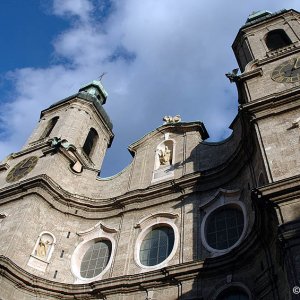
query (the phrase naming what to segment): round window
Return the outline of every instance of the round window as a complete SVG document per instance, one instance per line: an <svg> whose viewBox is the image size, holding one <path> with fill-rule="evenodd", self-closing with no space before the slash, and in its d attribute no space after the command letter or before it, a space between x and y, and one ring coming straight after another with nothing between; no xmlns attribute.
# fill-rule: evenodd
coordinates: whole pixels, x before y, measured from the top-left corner
<svg viewBox="0 0 300 300"><path fill-rule="evenodd" d="M173 229L169 226L162 226L158 227L152 227L150 231L145 237L141 245L140 250L140 261L142 265L149 266L153 266L158 264L164 261L170 254L173 248L174 244L174 233Z"/></svg>
<svg viewBox="0 0 300 300"><path fill-rule="evenodd" d="M88 248L82 259L80 269L80 275L84 278L92 278L98 275L104 270L108 263L111 255L112 243L108 240L99 240L101 241L97 241Z"/></svg>
<svg viewBox="0 0 300 300"><path fill-rule="evenodd" d="M238 241L242 234L244 227L244 218L242 210L237 207L225 206L217 209L209 215L206 222L205 233L207 244L211 247L218 250L223 250L231 247Z"/></svg>

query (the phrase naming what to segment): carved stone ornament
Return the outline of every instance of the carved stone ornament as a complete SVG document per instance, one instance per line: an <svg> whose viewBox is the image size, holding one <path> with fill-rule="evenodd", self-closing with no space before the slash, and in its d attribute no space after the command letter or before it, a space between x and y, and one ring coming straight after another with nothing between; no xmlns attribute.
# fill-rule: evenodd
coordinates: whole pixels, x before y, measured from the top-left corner
<svg viewBox="0 0 300 300"><path fill-rule="evenodd" d="M118 232L117 231L117 229L110 227L109 227L105 225L101 222L98 222L97 224L90 228L86 230L78 232L77 233L78 236L84 236L94 234L92 233L102 231L110 234Z"/></svg>
<svg viewBox="0 0 300 300"><path fill-rule="evenodd" d="M53 149L57 150L61 147L67 150L71 149L69 148L74 148L75 150L75 146L69 143L66 139L63 139L56 137L53 138L48 141L48 142Z"/></svg>
<svg viewBox="0 0 300 300"><path fill-rule="evenodd" d="M0 224L7 216L7 214L5 213L0 213Z"/></svg>
<svg viewBox="0 0 300 300"><path fill-rule="evenodd" d="M181 118L180 115L177 115L173 117L171 116L164 116L163 121L165 122L162 124L168 124L177 123L181 122Z"/></svg>
<svg viewBox="0 0 300 300"><path fill-rule="evenodd" d="M293 121L292 122L291 126L288 128L286 129L289 130L296 128L299 128L300 122L300 117L298 118Z"/></svg>

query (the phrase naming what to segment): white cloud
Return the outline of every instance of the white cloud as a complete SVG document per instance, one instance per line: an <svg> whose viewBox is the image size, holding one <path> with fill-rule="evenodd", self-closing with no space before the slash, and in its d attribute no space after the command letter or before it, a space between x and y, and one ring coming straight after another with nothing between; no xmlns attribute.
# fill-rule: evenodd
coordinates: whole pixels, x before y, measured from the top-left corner
<svg viewBox="0 0 300 300"><path fill-rule="evenodd" d="M162 124L161 118L165 115L181 114L184 121L203 120L213 140L218 139L231 132L227 129L237 111L237 97L234 85L230 84L224 74L237 66L230 47L240 26L244 24L247 17L253 10L266 9L273 11L281 9L282 4L269 0L264 2L264 6L257 0L237 6L235 0L221 1L216 0L206 1L193 0L185 1L161 0L119 0L111 1L113 9L109 15L102 19L98 16L104 11L103 4L109 1L67 0L54 0L52 13L65 18L71 17L70 28L58 36L54 42L55 56L62 59L63 63L40 69L29 68L17 70L13 73L17 97L5 107L6 113L1 115L3 124L8 128L10 137L0 141L0 157L11 151L16 151L29 135L36 123L40 111L52 103L76 92L81 85L97 77L104 71L108 73L102 80L109 95L105 108L113 121L116 137L106 163L106 169L121 170L129 160L125 149L132 142ZM298 1L287 1L290 7L300 8Z"/></svg>
<svg viewBox="0 0 300 300"><path fill-rule="evenodd" d="M53 3L53 13L59 16L72 16L79 17L80 21L85 21L89 20L90 15L92 11L93 7L92 3L88 0L54 0Z"/></svg>

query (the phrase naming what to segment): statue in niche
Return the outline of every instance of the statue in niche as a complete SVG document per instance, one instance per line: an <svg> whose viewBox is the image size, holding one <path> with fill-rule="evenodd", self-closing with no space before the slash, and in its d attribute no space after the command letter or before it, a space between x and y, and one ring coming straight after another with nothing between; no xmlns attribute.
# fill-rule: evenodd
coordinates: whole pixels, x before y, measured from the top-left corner
<svg viewBox="0 0 300 300"><path fill-rule="evenodd" d="M171 165L172 158L172 154L170 149L169 149L167 145L164 146L166 147L162 150L159 150L158 154L159 158L160 165L164 166L167 165Z"/></svg>
<svg viewBox="0 0 300 300"><path fill-rule="evenodd" d="M35 252L36 256L42 258L46 258L49 246L49 245L53 244L51 243L47 240L48 241L43 241L41 238L38 244L37 248Z"/></svg>

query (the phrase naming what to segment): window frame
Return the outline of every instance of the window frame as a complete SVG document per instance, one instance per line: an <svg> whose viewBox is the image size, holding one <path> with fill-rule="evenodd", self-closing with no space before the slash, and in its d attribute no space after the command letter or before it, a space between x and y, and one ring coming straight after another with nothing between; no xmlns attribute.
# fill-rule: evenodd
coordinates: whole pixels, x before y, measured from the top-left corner
<svg viewBox="0 0 300 300"><path fill-rule="evenodd" d="M72 272L78 279L76 283L85 283L100 280L104 274L108 271L112 264L113 259L115 251L115 240L108 236L101 236L99 237L94 237L88 240L83 241L80 243L78 245L73 253L71 260L71 270ZM88 278L84 277L81 276L81 266L82 260L84 256L90 247L96 242L100 241L103 240L109 240L111 243L111 250L110 257L106 266L99 274L93 277Z"/></svg>
<svg viewBox="0 0 300 300"><path fill-rule="evenodd" d="M144 271L149 271L159 269L168 265L168 264L173 258L178 248L179 242L179 231L177 227L174 222L174 220L165 218L156 218L154 217L149 223L149 221L142 227L142 231L139 234L136 240L134 254L134 259L136 264ZM160 263L156 265L152 266L147 266L142 264L140 260L140 251L141 245L143 241L146 236L151 230L154 226L155 227L157 228L161 226L168 226L172 228L174 233L174 240L173 247L168 257Z"/></svg>
<svg viewBox="0 0 300 300"><path fill-rule="evenodd" d="M81 242L77 244L71 258L71 271L75 278L74 284L87 283L102 279L103 275L110 269L115 258L116 248L116 244L115 235L118 231L114 228L109 227L105 225L101 222L98 222L97 224L90 228L86 230L75 233L80 237ZM80 271L82 259L86 252L89 248L95 241L103 240L105 239L111 241L111 254L108 262L106 266L102 271L102 272L94 277L90 278L85 278L81 276Z"/></svg>
<svg viewBox="0 0 300 300"><path fill-rule="evenodd" d="M168 258L168 257L172 251L173 250L175 237L174 231L172 227L159 224L160 225L156 225L152 226L148 232L145 236L141 243L139 251L139 259L142 265L147 266L151 266L151 267L161 263ZM169 253L163 260L153 265L147 264L142 263L141 258L141 256L142 252L146 252L147 254L149 253L149 249L144 249L142 248L144 244L146 237L151 233L156 230L161 230L163 233L163 229L167 229L169 231L169 230L173 233L168 234L169 232L167 232L168 243L168 249L166 249ZM159 261L159 257L160 251L162 247L161 243L159 243L160 239L158 239L158 245L156 255L156 261ZM172 238L172 246L169 245L169 243L171 240ZM153 241L153 235L150 240ZM149 259L147 259L147 263L149 263ZM160 233L158 237L162 236L161 235Z"/></svg>
<svg viewBox="0 0 300 300"><path fill-rule="evenodd" d="M279 50L280 49L287 47L293 44L292 40L291 39L285 30L281 28L276 28L278 29L273 29L271 30L267 33L266 34L264 38L264 41L267 48L270 52ZM289 41L288 42L288 44L283 45L283 46L275 48L270 48L269 42L268 40L270 36L270 34L273 34L276 33L282 34L282 40L285 42Z"/></svg>
<svg viewBox="0 0 300 300"><path fill-rule="evenodd" d="M239 245L242 241L245 235L247 230L248 222L245 205L240 201L236 201L232 200L227 202L223 204L223 203L213 207L207 211L202 221L200 230L201 232L201 237L202 245L210 252L214 254L222 254L228 252L232 249ZM243 214L244 224L243 230L238 240L231 246L225 249L216 249L211 247L208 243L206 239L206 229L207 221L211 215L211 214L215 212L219 209L223 208L226 206L233 207L237 208L241 210Z"/></svg>
<svg viewBox="0 0 300 300"><path fill-rule="evenodd" d="M57 124L59 120L59 116L55 116L51 118L47 123L41 136L42 139L50 137L51 134L53 130Z"/></svg>
<svg viewBox="0 0 300 300"><path fill-rule="evenodd" d="M94 278L101 274L106 268L107 264L108 264L111 257L112 249L112 244L110 240L106 238L102 238L98 239L94 239L94 243L91 243L90 245L85 252L81 259L79 271L80 271L80 276L83 278L89 279ZM105 242L109 242L111 244L108 247L109 252L109 256L106 264L101 271L101 272L92 277L86 277L82 276L82 267L83 259L88 251L92 248L91 247L97 243L104 243L105 245ZM88 260L91 261L91 259ZM89 269L86 270L89 271ZM99 250L100 251L101 247ZM103 260L102 263L103 265Z"/></svg>
<svg viewBox="0 0 300 300"><path fill-rule="evenodd" d="M91 159L95 151L96 146L98 141L99 141L99 135L96 129L92 127L91 127L87 135L84 143L82 147L82 151L83 151L85 155ZM91 145L89 153L86 152L87 144L88 140L91 134L92 135L93 135L91 139L92 139L92 147Z"/></svg>

